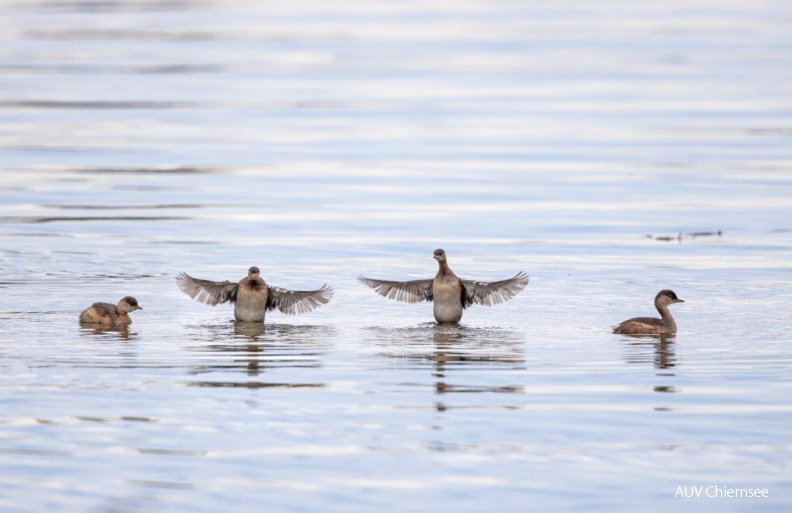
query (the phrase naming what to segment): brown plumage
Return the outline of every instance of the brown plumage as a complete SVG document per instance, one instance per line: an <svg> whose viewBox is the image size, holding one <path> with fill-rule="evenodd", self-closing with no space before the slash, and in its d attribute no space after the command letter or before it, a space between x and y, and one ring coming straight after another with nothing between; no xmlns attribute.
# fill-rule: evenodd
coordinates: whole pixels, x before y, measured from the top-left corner
<svg viewBox="0 0 792 513"><path fill-rule="evenodd" d="M120 327L127 326L133 322L128 314L133 311L142 309L135 298L127 296L116 305L108 303L95 303L89 308L83 311L79 317L80 323L106 327Z"/></svg>
<svg viewBox="0 0 792 513"><path fill-rule="evenodd" d="M434 279L403 281L382 280L360 277L359 280L386 298L412 303L430 301L434 303L433 310L437 323L457 323L461 319L463 310L473 304L488 306L502 303L512 298L526 287L530 278L521 272L511 278L494 282L487 282L459 279L448 266L445 251L439 249L434 252L433 258L437 260L439 265L438 272Z"/></svg>
<svg viewBox="0 0 792 513"><path fill-rule="evenodd" d="M251 267L248 272L248 276L237 283L228 281L216 282L194 278L184 273L180 273L176 280L180 289L195 300L211 306L228 302L235 304L234 316L236 320L244 322L263 322L267 311L277 309L288 315L305 313L329 302L332 296L332 289L326 285L317 290L307 291L294 291L270 286L261 278L258 267Z"/></svg>
<svg viewBox="0 0 792 513"><path fill-rule="evenodd" d="M654 302L655 306L660 314L662 318L639 317L630 319L621 323L614 328L613 333L617 334L634 335L653 335L674 334L677 330L677 325L668 308L669 304L682 303L685 301L678 298L676 294L671 290L666 289L659 292L656 296Z"/></svg>

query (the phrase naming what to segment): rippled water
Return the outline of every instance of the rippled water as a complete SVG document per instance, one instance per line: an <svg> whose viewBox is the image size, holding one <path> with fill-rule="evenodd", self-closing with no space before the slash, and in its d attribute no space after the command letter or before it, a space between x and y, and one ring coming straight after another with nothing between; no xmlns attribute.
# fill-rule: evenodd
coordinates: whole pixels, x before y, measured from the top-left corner
<svg viewBox="0 0 792 513"><path fill-rule="evenodd" d="M787 2L446 2L432 3L111 1L4 1L0 9L0 507L5 510L153 511L281 510L300 511L527 511L788 510L792 497L790 474L792 243L792 13ZM492 280L526 270L533 278L527 290L503 306L467 309L461 327L435 327L428 304L409 305L384 300L355 281L359 274L392 279L432 277L434 248L446 248L451 266L462 277ZM271 313L265 328L235 326L228 305L209 308L184 297L172 280L178 271L217 280L241 278L255 264L270 284L297 289L332 284L337 291L331 304L298 318ZM680 333L668 340L631 339L610 334L610 327L627 317L652 314L651 299L660 288L672 288L688 302L675 308ZM80 330L76 316L94 301L114 301L133 294L143 307L126 333ZM765 500L674 499L681 485L767 488Z"/></svg>

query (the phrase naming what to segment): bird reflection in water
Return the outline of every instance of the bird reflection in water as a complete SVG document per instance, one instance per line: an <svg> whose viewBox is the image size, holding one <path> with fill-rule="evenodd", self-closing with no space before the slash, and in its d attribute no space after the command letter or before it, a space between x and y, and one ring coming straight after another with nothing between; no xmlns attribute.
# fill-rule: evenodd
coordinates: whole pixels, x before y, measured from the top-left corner
<svg viewBox="0 0 792 513"><path fill-rule="evenodd" d="M241 322L235 321L227 324L203 327L210 329L210 335L203 333L198 338L199 345L188 348L203 357L205 363L190 366L188 373L195 375L244 372L248 377L255 377L270 371L287 368L296 368L305 369L321 367L321 357L329 346L329 340L333 333L332 328L321 326L298 326ZM192 382L192 386L261 388L274 387L304 387L323 386L315 383L281 383L249 381L225 380Z"/></svg>
<svg viewBox="0 0 792 513"><path fill-rule="evenodd" d="M266 331L264 323L250 322L237 322L239 321L233 323L234 329L234 335L237 340L248 340L252 342L257 342L260 337L264 335Z"/></svg>
<svg viewBox="0 0 792 513"><path fill-rule="evenodd" d="M522 340L518 334L498 328L473 328L456 325L440 325L428 323L416 328L393 329L371 328L376 337L376 344L386 348L380 356L397 360L411 366L416 364L422 367L431 361L435 395L440 396L451 393L524 393L524 386L500 386L454 383L449 383L451 376L455 382L463 378L470 379L476 376L474 372L457 373L453 371L463 369L470 370L483 368L500 367L505 371L523 368L525 362ZM435 406L438 411L445 411L448 407L441 401L436 401Z"/></svg>
<svg viewBox="0 0 792 513"><path fill-rule="evenodd" d="M260 371L260 366L262 346L258 341L265 333L265 327L264 323L234 321L234 337L237 341L246 342L244 346L247 363L247 376L257 376Z"/></svg>
<svg viewBox="0 0 792 513"><path fill-rule="evenodd" d="M654 366L658 369L668 369L676 366L675 337L671 335L660 336L659 342L655 344ZM665 375L674 376L673 372Z"/></svg>
<svg viewBox="0 0 792 513"><path fill-rule="evenodd" d="M130 334L128 326L121 326L109 328L105 328L97 326L85 326L80 328L80 333L87 336L95 336L110 339L115 339L127 341L135 337L135 333Z"/></svg>
<svg viewBox="0 0 792 513"><path fill-rule="evenodd" d="M661 370L671 369L677 365L675 346L675 338L672 334L654 337L638 336L625 336L628 340L626 343L627 353L624 359L629 363L647 363L652 362L655 368ZM658 375L663 375L674 376L672 372Z"/></svg>
<svg viewBox="0 0 792 513"><path fill-rule="evenodd" d="M628 351L624 359L629 363L643 364L651 362L656 370L666 372L656 372L656 376L673 378L676 373L668 371L678 365L675 347L675 335L663 335L654 337L627 336L628 340L626 347ZM673 393L678 392L674 386L664 385L658 385L652 389L657 393Z"/></svg>

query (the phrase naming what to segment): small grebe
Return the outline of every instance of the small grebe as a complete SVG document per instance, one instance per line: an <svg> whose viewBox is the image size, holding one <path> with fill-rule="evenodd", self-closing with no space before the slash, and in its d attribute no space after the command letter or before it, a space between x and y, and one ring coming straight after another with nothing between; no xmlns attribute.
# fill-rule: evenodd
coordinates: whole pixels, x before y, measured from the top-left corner
<svg viewBox="0 0 792 513"><path fill-rule="evenodd" d="M82 312L79 319L82 324L100 325L108 327L120 327L129 325L133 322L128 314L133 311L142 309L135 298L128 296L125 297L116 305L108 303L95 303L89 308Z"/></svg>
<svg viewBox="0 0 792 513"><path fill-rule="evenodd" d="M668 308L670 304L685 302L676 295L672 290L662 290L656 296L654 302L655 306L660 314L661 318L640 317L627 320L615 327L613 333L631 335L650 335L673 334L677 332L677 326Z"/></svg>
<svg viewBox="0 0 792 513"><path fill-rule="evenodd" d="M194 278L184 273L176 277L177 284L182 291L194 299L210 306L228 302L235 303L234 317L238 322L263 322L266 312L276 308L287 315L308 312L328 302L332 296L332 289L326 285L315 291L294 291L270 286L261 278L259 269L254 266L249 269L248 276L237 283L228 281L216 282Z"/></svg>
<svg viewBox="0 0 792 513"><path fill-rule="evenodd" d="M429 279L406 281L389 281L360 277L359 280L386 298L412 303L424 301L433 301L433 312L437 323L458 323L461 319L463 310L474 303L489 306L505 302L523 290L529 282L529 277L521 272L511 278L495 282L484 282L459 279L448 266L445 250L437 249L432 257L439 262L439 270L434 279Z"/></svg>

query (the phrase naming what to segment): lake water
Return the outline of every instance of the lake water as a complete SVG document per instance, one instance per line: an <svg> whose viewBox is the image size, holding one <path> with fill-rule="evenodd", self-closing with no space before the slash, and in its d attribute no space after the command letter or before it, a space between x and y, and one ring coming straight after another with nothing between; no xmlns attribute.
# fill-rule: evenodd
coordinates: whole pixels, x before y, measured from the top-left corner
<svg viewBox="0 0 792 513"><path fill-rule="evenodd" d="M104 2L31 0L2 2L0 17L0 509L11 511L578 511L788 511L792 502L792 69L792 7L785 1L603 2L226 2L165 0ZM462 277L497 280L524 270L532 276L529 288L505 305L467 309L461 327L435 327L430 305L390 302L355 281L358 275L406 280L435 275L434 248L446 249L451 267ZM295 289L335 286L332 303L301 317L270 313L265 328L235 326L229 305L210 308L188 299L173 283L178 271L213 280L239 279L255 264L270 284ZM688 302L674 307L680 333L665 341L611 335L611 326L629 317L653 314L652 297L670 287ZM77 314L95 301L114 301L133 294L143 307L126 333L80 330ZM675 499L679 485L768 489L764 499Z"/></svg>

